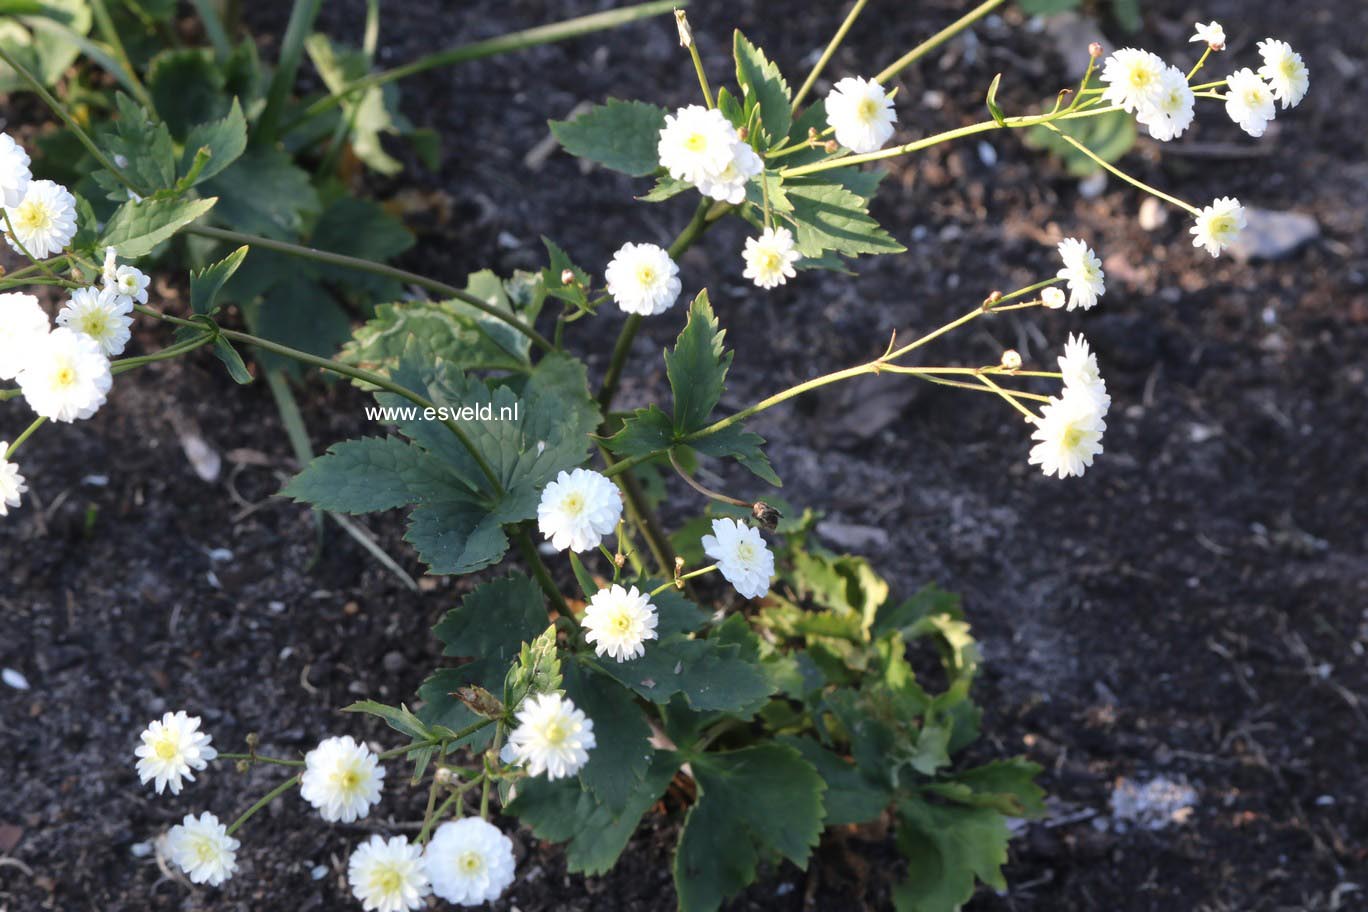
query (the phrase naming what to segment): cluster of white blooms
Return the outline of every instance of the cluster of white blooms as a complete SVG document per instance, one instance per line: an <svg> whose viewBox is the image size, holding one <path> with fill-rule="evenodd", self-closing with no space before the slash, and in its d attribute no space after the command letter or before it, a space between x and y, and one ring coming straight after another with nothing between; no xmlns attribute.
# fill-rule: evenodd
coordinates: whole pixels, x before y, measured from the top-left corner
<svg viewBox="0 0 1368 912"><path fill-rule="evenodd" d="M349 736L327 738L305 755L305 770L301 777L301 797L314 806L326 821L351 823L368 815L371 807L379 802L385 771L372 751Z"/></svg>
<svg viewBox="0 0 1368 912"><path fill-rule="evenodd" d="M615 529L622 516L623 506L621 494L611 480L599 473L578 467L572 472L563 471L543 490L538 508L538 528L556 550L571 550L578 553L598 547L604 537Z"/></svg>
<svg viewBox="0 0 1368 912"><path fill-rule="evenodd" d="M795 264L800 258L791 231L786 228L765 228L760 238L747 238L743 252L745 266L743 277L750 279L760 288L770 289L783 284L796 275Z"/></svg>
<svg viewBox="0 0 1368 912"><path fill-rule="evenodd" d="M712 521L712 534L703 536L701 542L707 556L716 561L721 575L745 598L758 598L767 594L775 569L774 557L758 529L729 518L721 518Z"/></svg>
<svg viewBox="0 0 1368 912"><path fill-rule="evenodd" d="M6 516L10 508L17 508L21 502L21 495L28 491L24 476L20 474L18 465L9 462L4 458L9 448L9 441L0 441L0 516Z"/></svg>
<svg viewBox="0 0 1368 912"><path fill-rule="evenodd" d="M534 776L544 774L552 780L574 775L588 760L588 751L596 746L593 722L568 699L556 692L531 696L524 700L516 715L517 724L500 756L506 762L523 766Z"/></svg>
<svg viewBox="0 0 1368 912"><path fill-rule="evenodd" d="M589 601L582 620L587 642L594 643L597 655L611 657L620 663L645 655L645 640L657 638L658 613L649 596L638 591L635 585L628 590L617 584L596 593Z"/></svg>
<svg viewBox="0 0 1368 912"><path fill-rule="evenodd" d="M1039 465L1045 474L1060 477L1081 476L1103 450L1101 439L1106 429L1105 418L1112 402L1094 356L1083 336L1071 334L1063 355L1057 359L1064 379L1060 397L1053 397L1043 406L1032 437L1037 442L1029 454L1029 465Z"/></svg>
<svg viewBox="0 0 1368 912"><path fill-rule="evenodd" d="M605 271L607 291L623 312L645 316L652 316L665 312L677 301L682 289L678 267L665 249L656 245L627 243L616 252Z"/></svg>
<svg viewBox="0 0 1368 912"><path fill-rule="evenodd" d="M846 77L835 83L825 101L827 123L833 129L836 140L843 146L858 154L874 152L882 148L894 134L897 119L892 99L877 82L859 77Z"/></svg>
<svg viewBox="0 0 1368 912"><path fill-rule="evenodd" d="M747 183L763 170L763 162L750 145L741 139L736 129L719 110L691 104L665 117L665 125L660 132L657 150L660 162L674 179L693 185L704 195L719 201L737 204L745 199Z"/></svg>
<svg viewBox="0 0 1368 912"><path fill-rule="evenodd" d="M1236 240L1247 224L1244 208L1237 199L1229 197L1217 199L1210 205L1203 208L1196 217L1196 223L1189 231L1194 235L1193 246L1205 248L1212 257L1219 257L1222 250L1231 244Z"/></svg>

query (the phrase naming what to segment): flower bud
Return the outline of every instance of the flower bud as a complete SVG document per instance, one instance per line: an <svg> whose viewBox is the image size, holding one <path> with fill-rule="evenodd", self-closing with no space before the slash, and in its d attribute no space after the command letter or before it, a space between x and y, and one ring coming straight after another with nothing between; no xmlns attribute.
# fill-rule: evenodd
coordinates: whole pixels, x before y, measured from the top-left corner
<svg viewBox="0 0 1368 912"><path fill-rule="evenodd" d="M749 128L746 126L741 126L737 131L738 138L743 142L748 141L749 135Z"/></svg>
<svg viewBox="0 0 1368 912"><path fill-rule="evenodd" d="M614 564L616 568L620 570L625 566L626 560L626 555L623 553L619 553L614 556Z"/></svg>
<svg viewBox="0 0 1368 912"><path fill-rule="evenodd" d="M245 742L248 748L254 751L260 745L260 735L256 732L249 732L245 737Z"/></svg>
<svg viewBox="0 0 1368 912"><path fill-rule="evenodd" d="M1003 298L1003 293L999 290L994 290L982 303L982 307L985 311L989 310Z"/></svg>
<svg viewBox="0 0 1368 912"><path fill-rule="evenodd" d="M827 140L823 147L825 152L829 154L833 154L839 150L839 143L834 140Z"/></svg>
<svg viewBox="0 0 1368 912"><path fill-rule="evenodd" d="M685 564L684 558L680 556L676 556L675 561L675 571L674 571L676 579L684 572Z"/></svg>
<svg viewBox="0 0 1368 912"><path fill-rule="evenodd" d="M817 144L820 140L820 134L815 127L810 127L807 136L807 140L809 144Z"/></svg>
<svg viewBox="0 0 1368 912"><path fill-rule="evenodd" d="M244 759L236 761L235 766L237 773L247 773L250 769L251 765L250 761Z"/></svg>
<svg viewBox="0 0 1368 912"><path fill-rule="evenodd" d="M1064 307L1066 303L1066 296L1064 291L1057 287L1052 286L1043 290L1041 294L1041 299L1043 306L1052 309L1060 309Z"/></svg>
<svg viewBox="0 0 1368 912"><path fill-rule="evenodd" d="M782 517L782 513L772 506L762 501L756 501L752 506L752 513L755 520L764 528L770 531L775 531L779 521Z"/></svg>
<svg viewBox="0 0 1368 912"><path fill-rule="evenodd" d="M1095 59L1101 58L1104 54L1104 49L1100 42L1092 42L1089 46L1089 53L1092 58Z"/></svg>
<svg viewBox="0 0 1368 912"><path fill-rule="evenodd" d="M1015 371L1020 369L1022 365L1022 359L1019 353L1015 350L1010 349L1003 352L1000 363L1002 368L1011 371Z"/></svg>
<svg viewBox="0 0 1368 912"><path fill-rule="evenodd" d="M451 768L442 766L438 768L434 774L434 780L439 785L448 785L455 781L456 777Z"/></svg>
<svg viewBox="0 0 1368 912"><path fill-rule="evenodd" d="M692 46L693 41L691 28L688 22L685 11L680 9L675 9L675 14L680 44L681 47L687 48Z"/></svg>
<svg viewBox="0 0 1368 912"><path fill-rule="evenodd" d="M575 284L576 278L575 273L569 268L563 270L560 276L561 284L566 286Z"/></svg>

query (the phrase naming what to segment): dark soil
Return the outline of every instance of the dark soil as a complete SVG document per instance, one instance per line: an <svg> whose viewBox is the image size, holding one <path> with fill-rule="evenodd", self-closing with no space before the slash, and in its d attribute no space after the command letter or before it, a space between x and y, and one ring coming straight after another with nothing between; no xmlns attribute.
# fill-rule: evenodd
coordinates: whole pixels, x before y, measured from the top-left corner
<svg viewBox="0 0 1368 912"><path fill-rule="evenodd" d="M1076 329L1093 341L1115 400L1104 455L1082 480L1047 480L1025 464L1028 433L1000 403L887 377L776 408L757 421L791 503L824 511L832 524L873 528L865 552L904 591L931 580L960 591L987 658L977 697L987 710L984 756L1024 753L1044 764L1053 813L1014 840L1005 894L981 891L968 908L982 912L1368 910L1368 670L1368 449L1368 251L1363 99L1368 5L1344 0L1294 6L1272 0L1208 0L1200 15L1225 21L1238 66L1257 59L1253 42L1271 33L1304 52L1314 74L1311 97L1254 145L1212 109L1176 148L1141 142L1127 163L1138 175L1195 202L1221 195L1316 217L1322 237L1285 261L1244 264L1192 250L1180 214L1148 233L1135 218L1142 196L1117 181L1091 197L1052 160L995 135L996 165L972 141L895 164L876 211L910 252L858 263L858 278L808 273L775 294L758 294L740 279L738 228L719 229L682 261L687 287L706 280L737 355L727 406L879 353L889 334L928 328L1053 267L1052 243L1065 234L1087 237L1105 256L1110 294L1093 313L985 320L927 357L984 364L1009 344L1040 364ZM266 387L235 388L207 355L127 375L95 420L40 433L22 455L33 492L26 507L0 524L0 665L23 672L31 690L0 689L0 910L300 910L354 907L344 883L346 854L365 833L415 826L424 796L397 788L363 825L326 827L289 798L243 830L242 874L218 891L186 887L143 850L176 819L205 807L229 818L279 777L217 770L172 800L139 787L130 760L139 727L169 707L198 712L226 750L255 730L275 753L301 752L329 731L389 739L381 726L334 711L356 697L407 701L438 654L428 628L467 582L429 578L415 595L331 525L322 557L310 513L271 496L296 466ZM694 98L693 73L665 21L420 77L404 85L406 113L442 134L446 156L437 174L416 165L377 194L421 193L420 244L405 265L454 282L484 266L505 271L538 264L543 233L596 269L624 239L666 242L683 223L689 202L652 207L631 201L645 187L555 154L529 168L524 156L547 136L545 121L612 94L677 104ZM906 136L980 120L986 84L1004 71L1003 102L1018 110L1066 83L1054 41L1006 14L905 73L898 107ZM566 875L560 852L521 832L519 879L498 910L671 910L669 858L676 823L650 816L613 873L598 879ZM878 832L831 833L808 873L782 866L730 909L885 909L897 856ZM690 10L711 73L725 75L729 28L742 27L797 80L840 17L834 4L698 0ZM576 0L386 4L382 40L386 62L607 5ZM871 73L968 6L958 0L872 5L828 73ZM1189 820L1164 831L1111 832L1107 799L1116 780L1160 775L1189 782L1198 798ZM366 432L353 390L310 382L301 398L316 447ZM660 349L679 328L676 310L638 339L623 399L633 405L661 394ZM1188 3L1146 2L1146 31L1134 41L1173 57L1188 49ZM177 440L200 434L225 461L217 483L200 481ZM357 43L360 2L330 5L324 29ZM396 515L366 525L417 576ZM601 369L618 321L605 314L581 338ZM16 405L0 409L0 437L12 439L28 418ZM260 10L257 32L280 35L285 13ZM750 479L729 474L717 483L758 495ZM136 344L152 350L166 340L146 327ZM701 506L679 490L680 509Z"/></svg>

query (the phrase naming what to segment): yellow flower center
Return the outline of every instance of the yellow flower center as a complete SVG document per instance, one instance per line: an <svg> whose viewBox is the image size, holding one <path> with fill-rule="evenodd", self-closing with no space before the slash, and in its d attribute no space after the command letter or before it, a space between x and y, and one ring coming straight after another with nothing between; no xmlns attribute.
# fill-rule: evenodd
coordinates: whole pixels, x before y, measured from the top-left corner
<svg viewBox="0 0 1368 912"><path fill-rule="evenodd" d="M857 106L856 113L859 119L863 121L871 121L878 115L880 106L876 100L870 97L862 98Z"/></svg>
<svg viewBox="0 0 1368 912"><path fill-rule="evenodd" d="M1292 79L1296 78L1298 71L1297 63L1295 59L1289 57L1280 62L1279 68L1281 73L1285 78Z"/></svg>
<svg viewBox="0 0 1368 912"><path fill-rule="evenodd" d="M1065 447L1071 450L1077 448L1083 440L1083 432L1075 426L1070 426L1065 432L1063 436L1063 442Z"/></svg>
<svg viewBox="0 0 1368 912"><path fill-rule="evenodd" d="M169 760L176 756L178 752L178 745L175 739L169 733L165 733L153 744L153 749L156 756L163 760Z"/></svg>
<svg viewBox="0 0 1368 912"><path fill-rule="evenodd" d="M46 231L52 227L53 219L50 212L37 201L24 201L15 211L15 224L17 228L22 229L27 233Z"/></svg>
<svg viewBox="0 0 1368 912"><path fill-rule="evenodd" d="M624 634L628 632L631 627L631 619L626 612L620 612L612 618L609 625L612 630L619 634Z"/></svg>
<svg viewBox="0 0 1368 912"><path fill-rule="evenodd" d="M1250 87L1245 94L1245 102L1248 106L1253 107L1260 105L1262 103L1264 95L1263 90L1259 87Z"/></svg>
<svg viewBox="0 0 1368 912"><path fill-rule="evenodd" d="M193 848L193 852L197 861L201 863L208 863L214 861L217 857L217 847L211 838L207 836L200 836L195 841Z"/></svg>
<svg viewBox="0 0 1368 912"><path fill-rule="evenodd" d="M690 135L686 140L684 144L685 148L692 152L697 153L701 152L707 147L708 143L707 136L699 131Z"/></svg>
<svg viewBox="0 0 1368 912"><path fill-rule="evenodd" d="M750 563L755 558L755 547L749 542L742 542L737 545L736 551L737 559L743 563Z"/></svg>
<svg viewBox="0 0 1368 912"><path fill-rule="evenodd" d="M565 741L569 733L563 725L558 721L552 721L546 725L543 731L543 736L548 745L557 746Z"/></svg>
<svg viewBox="0 0 1368 912"><path fill-rule="evenodd" d="M398 892L402 886L403 879L398 871L393 866L385 866L374 869L369 878L369 887L372 892L391 894Z"/></svg>
<svg viewBox="0 0 1368 912"><path fill-rule="evenodd" d="M1151 85L1154 81L1155 75L1149 68L1142 65L1137 65L1131 69L1129 82L1134 89L1144 89Z"/></svg>
<svg viewBox="0 0 1368 912"><path fill-rule="evenodd" d="M574 492L565 497L562 503L562 508L565 513L572 517L577 517L584 511L585 505L583 496L578 492Z"/></svg>
<svg viewBox="0 0 1368 912"><path fill-rule="evenodd" d="M1224 215L1213 218L1210 224L1210 230L1212 235L1216 237L1226 236L1234 231L1234 220L1229 216Z"/></svg>
<svg viewBox="0 0 1368 912"><path fill-rule="evenodd" d="M72 386L76 383L77 376L76 372L70 364L63 364L57 370L54 376L54 385L64 388Z"/></svg>
<svg viewBox="0 0 1368 912"><path fill-rule="evenodd" d="M110 327L105 315L99 312L88 312L82 316L79 324L81 332L98 340L108 334Z"/></svg>
<svg viewBox="0 0 1368 912"><path fill-rule="evenodd" d="M482 856L476 852L472 851L461 854L458 859L457 863L459 868L467 875L474 875L480 873L484 867L484 861Z"/></svg>
<svg viewBox="0 0 1368 912"><path fill-rule="evenodd" d="M776 251L771 250L761 251L759 262L760 272L770 273L779 272L782 267L782 259Z"/></svg>
<svg viewBox="0 0 1368 912"><path fill-rule="evenodd" d="M645 285L649 285L654 283L656 279L656 270L650 265L644 264L638 267L637 274L637 278L640 284Z"/></svg>

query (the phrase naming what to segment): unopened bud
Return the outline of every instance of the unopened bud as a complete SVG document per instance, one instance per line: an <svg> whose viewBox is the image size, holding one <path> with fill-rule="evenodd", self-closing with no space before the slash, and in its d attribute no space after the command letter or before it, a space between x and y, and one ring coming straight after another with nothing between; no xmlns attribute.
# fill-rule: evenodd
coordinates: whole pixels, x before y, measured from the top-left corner
<svg viewBox="0 0 1368 912"><path fill-rule="evenodd" d="M236 771L239 773L246 773L250 770L251 764L248 760L238 760L235 765Z"/></svg>
<svg viewBox="0 0 1368 912"><path fill-rule="evenodd" d="M829 154L835 154L839 149L839 143L834 140L827 140L823 146L824 151Z"/></svg>
<svg viewBox="0 0 1368 912"><path fill-rule="evenodd" d="M1022 365L1022 359L1019 353L1015 350L1010 349L1003 352L1001 359L1001 367L1006 370L1013 371L1019 370Z"/></svg>
<svg viewBox="0 0 1368 912"><path fill-rule="evenodd" d="M447 767L439 767L434 774L434 780L439 785L448 785L455 781L456 777L452 770Z"/></svg>
<svg viewBox="0 0 1368 912"><path fill-rule="evenodd" d="M747 141L749 137L749 129L747 126L743 126L737 129L738 138L743 142Z"/></svg>
<svg viewBox="0 0 1368 912"><path fill-rule="evenodd" d="M577 279L573 270L567 268L562 271L560 275L560 280L562 285L573 285Z"/></svg>
<svg viewBox="0 0 1368 912"><path fill-rule="evenodd" d="M616 568L620 570L625 566L626 560L626 555L622 553L619 553L614 556L614 564Z"/></svg>
<svg viewBox="0 0 1368 912"><path fill-rule="evenodd" d="M1104 54L1104 48L1100 42L1092 42L1088 48L1090 56L1094 59L1101 58Z"/></svg>
<svg viewBox="0 0 1368 912"><path fill-rule="evenodd" d="M680 556L676 556L674 566L675 577L677 578L683 573L685 566L684 558Z"/></svg>
<svg viewBox="0 0 1368 912"><path fill-rule="evenodd" d="M249 732L245 737L245 742L249 749L255 750L259 746L260 740L260 735L256 732Z"/></svg>
<svg viewBox="0 0 1368 912"><path fill-rule="evenodd" d="M779 521L782 517L782 513L774 507L762 501L757 501L752 506L752 514L755 520L764 528L770 531L776 530Z"/></svg>
<svg viewBox="0 0 1368 912"><path fill-rule="evenodd" d="M1003 293L999 290L995 290L983 301L982 306L984 310L989 310L1003 298Z"/></svg>
<svg viewBox="0 0 1368 912"><path fill-rule="evenodd" d="M807 135L808 142L814 144L820 141L820 134L815 127L810 127Z"/></svg>
<svg viewBox="0 0 1368 912"><path fill-rule="evenodd" d="M680 46L686 48L691 47L693 42L692 33L685 11L680 9L674 10L679 38Z"/></svg>

